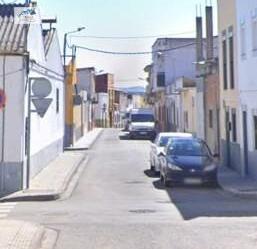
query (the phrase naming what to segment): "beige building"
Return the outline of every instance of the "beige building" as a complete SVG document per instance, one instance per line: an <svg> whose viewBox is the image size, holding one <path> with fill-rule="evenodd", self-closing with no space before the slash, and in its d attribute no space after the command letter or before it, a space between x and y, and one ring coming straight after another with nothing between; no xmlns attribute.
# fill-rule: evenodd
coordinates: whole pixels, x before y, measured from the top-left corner
<svg viewBox="0 0 257 249"><path fill-rule="evenodd" d="M166 103L165 103L167 110L167 122L168 126L172 128L173 131L178 132L187 132L191 133L196 134L197 125L196 98L196 85L194 80L184 77L176 79L175 84L170 86L166 87Z"/></svg>
<svg viewBox="0 0 257 249"><path fill-rule="evenodd" d="M238 106L239 104L238 77L236 68L238 56L237 51L237 41L236 36L237 32L236 15L236 5L235 0L218 0L218 23L219 45L220 49L219 54L220 82L220 124L221 146L221 156L223 165L233 168L240 172L241 172L240 161L241 161L240 154L240 146L238 142L241 140L241 135L238 128L239 118Z"/></svg>
<svg viewBox="0 0 257 249"><path fill-rule="evenodd" d="M182 92L181 95L183 105L184 117L184 131L187 132L194 134L196 134L196 109L195 105L196 93L196 88L191 86L189 87L185 87Z"/></svg>

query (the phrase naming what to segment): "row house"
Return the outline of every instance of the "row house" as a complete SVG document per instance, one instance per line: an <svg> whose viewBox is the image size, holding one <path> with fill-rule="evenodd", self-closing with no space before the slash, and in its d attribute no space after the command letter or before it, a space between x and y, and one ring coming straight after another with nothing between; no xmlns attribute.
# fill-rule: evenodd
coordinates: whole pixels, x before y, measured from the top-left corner
<svg viewBox="0 0 257 249"><path fill-rule="evenodd" d="M78 93L80 94L83 100L81 106L80 114L81 116L81 135L83 136L85 132L87 132L93 129L94 123L94 110L96 103L95 82L95 68L93 67L88 67L86 68L78 68L77 71L77 79L78 83L77 88Z"/></svg>
<svg viewBox="0 0 257 249"><path fill-rule="evenodd" d="M195 66L193 63L196 59L196 46L194 38L158 38L152 47L153 55L152 60L152 64L146 67L145 70L149 75L148 97L148 102L152 103L155 111L155 114L159 122L160 129L164 131L165 130L176 130L176 124L171 122L171 118L170 117L172 110L170 109L170 105L166 106L166 97L167 87L175 83L178 78L185 77L194 80L195 76ZM175 100L169 100L174 102Z"/></svg>
<svg viewBox="0 0 257 249"><path fill-rule="evenodd" d="M198 137L204 139L208 144L212 152L216 153L220 153L220 95L219 97L220 90L218 56L219 50L218 37L214 37L213 32L213 10L212 6L205 6L206 20L206 39L202 38L203 28L202 17L196 17L196 26L197 34L196 38L197 48L196 74L196 93L197 125L196 133Z"/></svg>
<svg viewBox="0 0 257 249"><path fill-rule="evenodd" d="M195 103L196 95L196 81L185 77L177 78L173 85L171 85L166 87L166 98L167 120L167 126L170 127L170 130L178 132L188 132L196 135L196 107Z"/></svg>
<svg viewBox="0 0 257 249"><path fill-rule="evenodd" d="M153 46L153 60L152 64L145 67L145 71L148 75L147 99L148 103L154 106L156 116L159 122L162 131L166 131L189 132L206 141L213 152L220 153L220 79L218 57L219 50L218 37L213 37L213 8L210 6L206 6L206 38L203 38L203 24L202 17L198 16L196 19L196 38L164 38L158 39Z"/></svg>
<svg viewBox="0 0 257 249"><path fill-rule="evenodd" d="M42 20L39 13L35 2L33 6L29 6L21 4L0 4L0 74L1 79L0 87L1 97L0 120L1 157L0 168L0 193L1 195L28 188L30 183L30 179L36 175L63 151L64 135L64 76L62 60L57 31L53 26L56 20ZM17 13L26 12L27 8L34 8L37 16L37 20L34 24L28 25L19 22Z"/></svg>
<svg viewBox="0 0 257 249"><path fill-rule="evenodd" d="M222 109L221 116L221 129L223 164L236 170L243 176L249 176L257 178L257 170L256 166L257 156L257 84L256 80L257 76L256 72L257 60L257 3L253 0L247 0L243 2L239 0L218 0L219 42L221 47L220 56L220 92Z"/></svg>
<svg viewBox="0 0 257 249"><path fill-rule="evenodd" d="M240 164L240 172L244 175L249 175L257 179L257 169L256 165L257 159L257 88L257 74L256 70L257 64L257 2L253 0L246 0L243 2L239 0L236 0L236 18L235 37L234 42L239 45L235 45L237 57L235 61L238 82L238 88L239 98L237 110L237 125L234 125L238 130L239 135L237 141L240 146L241 157Z"/></svg>
<svg viewBox="0 0 257 249"><path fill-rule="evenodd" d="M109 73L103 73L105 74L100 74L95 76L95 86L96 98L98 102L98 103L95 110L95 117L96 125L100 126L105 125L103 126L113 127L114 123L115 100L114 79L114 75Z"/></svg>
<svg viewBox="0 0 257 249"><path fill-rule="evenodd" d="M233 0L218 0L218 25L219 45L220 49L219 54L220 82L220 125L221 147L221 154L222 164L235 169L241 172L241 157L239 140L241 140L241 133L238 125L239 121L239 111L238 109L240 101L239 94L239 88L237 64L238 64L238 50L237 52L238 42L236 38L238 33L236 15L236 2Z"/></svg>

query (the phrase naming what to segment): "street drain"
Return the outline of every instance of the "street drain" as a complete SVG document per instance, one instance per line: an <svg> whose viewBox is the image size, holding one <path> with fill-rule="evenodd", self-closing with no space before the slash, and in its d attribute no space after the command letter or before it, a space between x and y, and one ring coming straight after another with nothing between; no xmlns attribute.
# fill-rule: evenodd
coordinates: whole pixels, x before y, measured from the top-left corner
<svg viewBox="0 0 257 249"><path fill-rule="evenodd" d="M145 209L137 209L135 210L131 210L128 212L132 213L141 214L156 213L156 211L155 210Z"/></svg>

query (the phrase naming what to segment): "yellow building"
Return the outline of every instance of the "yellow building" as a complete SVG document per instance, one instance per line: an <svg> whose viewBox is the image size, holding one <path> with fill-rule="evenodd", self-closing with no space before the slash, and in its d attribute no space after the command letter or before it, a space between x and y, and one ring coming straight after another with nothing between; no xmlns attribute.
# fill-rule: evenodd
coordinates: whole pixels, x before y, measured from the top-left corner
<svg viewBox="0 0 257 249"><path fill-rule="evenodd" d="M235 0L218 0L218 24L219 46L220 88L220 124L221 146L221 156L223 165L234 168L239 171L241 171L240 164L240 146L238 142L240 139L240 134L238 125L239 123L239 113L238 109L239 103L238 78L236 67L238 58L237 51L237 41L236 36L237 32L236 17L236 4Z"/></svg>
<svg viewBox="0 0 257 249"><path fill-rule="evenodd" d="M66 68L66 88L65 95L66 93L65 104L65 147L73 146L78 139L84 135L85 121L84 114L83 116L84 110L84 105L82 101L84 97L82 91L79 95L77 91L76 92L77 86L76 88L77 82L77 71L76 66L75 59L72 59L70 63Z"/></svg>
<svg viewBox="0 0 257 249"><path fill-rule="evenodd" d="M196 109L195 105L196 93L196 88L194 87L186 87L182 89L181 95L183 106L184 118L183 116L184 124L184 131L187 132L194 134L196 134Z"/></svg>

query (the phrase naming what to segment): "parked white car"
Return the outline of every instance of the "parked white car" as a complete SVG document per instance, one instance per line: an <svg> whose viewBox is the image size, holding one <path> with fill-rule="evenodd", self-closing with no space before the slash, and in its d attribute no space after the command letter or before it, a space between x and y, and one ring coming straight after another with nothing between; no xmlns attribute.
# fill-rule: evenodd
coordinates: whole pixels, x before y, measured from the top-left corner
<svg viewBox="0 0 257 249"><path fill-rule="evenodd" d="M154 142L152 144L151 142L150 159L150 169L155 172L157 173L160 172L160 156L161 156L163 152L165 147L171 138L177 138L181 137L185 138L188 137L192 137L193 135L189 133L168 132L167 132L163 132L158 134Z"/></svg>

